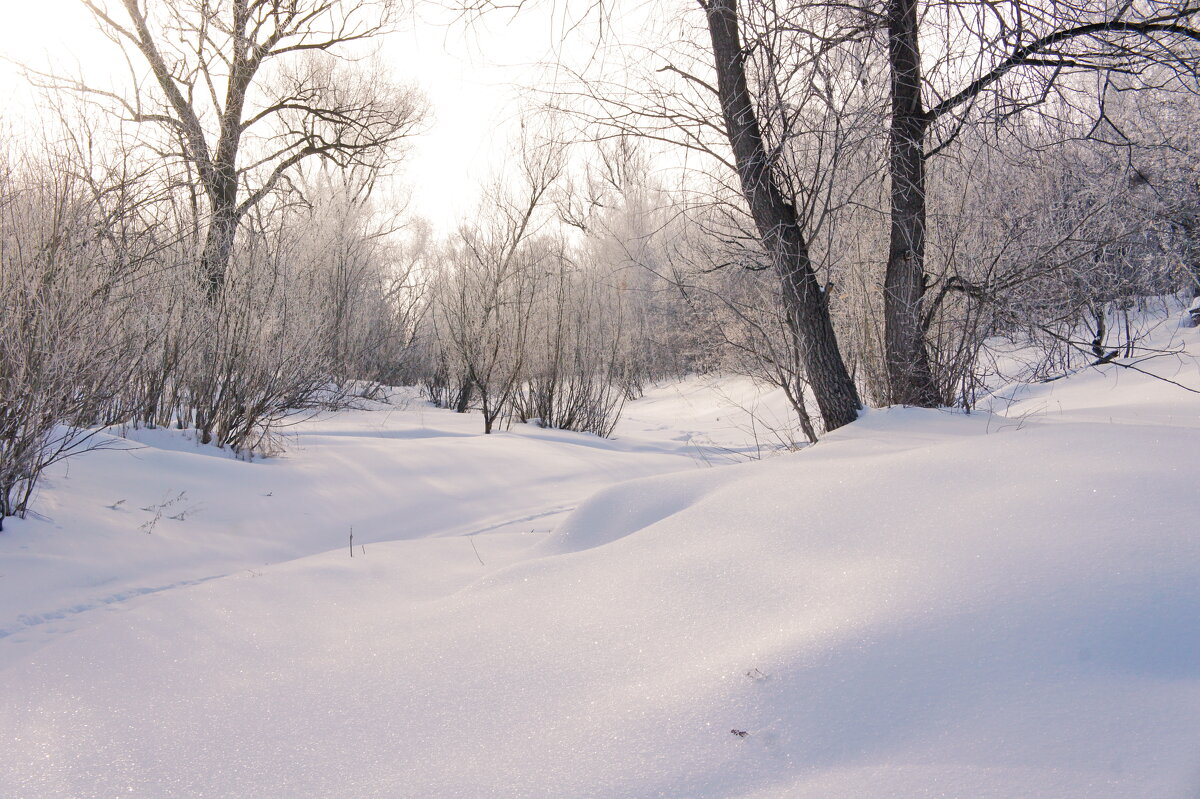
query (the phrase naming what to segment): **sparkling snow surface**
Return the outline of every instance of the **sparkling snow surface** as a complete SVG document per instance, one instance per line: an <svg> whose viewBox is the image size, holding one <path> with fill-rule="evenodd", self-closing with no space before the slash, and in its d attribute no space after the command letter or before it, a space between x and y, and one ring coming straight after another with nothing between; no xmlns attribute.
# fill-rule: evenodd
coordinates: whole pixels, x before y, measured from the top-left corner
<svg viewBox="0 0 1200 799"><path fill-rule="evenodd" d="M686 381L630 405L615 441L524 426L484 438L479 420L419 405L342 413L296 426L286 456L247 464L164 431L137 431L142 448L89 453L56 470L36 503L42 518L9 523L0 539L0 796L16 799L94 798L647 797L1195 798L1200 792L1200 547L1196 495L1200 449L1200 395L1111 366L1044 385L1008 387L986 413L880 409L801 453L731 464L771 438L726 399L747 403L753 391L742 381ZM1143 367L1200 388L1200 368L1187 356L1144 362ZM1169 330L1199 353L1200 330ZM784 416L779 396L766 397L770 412Z"/></svg>

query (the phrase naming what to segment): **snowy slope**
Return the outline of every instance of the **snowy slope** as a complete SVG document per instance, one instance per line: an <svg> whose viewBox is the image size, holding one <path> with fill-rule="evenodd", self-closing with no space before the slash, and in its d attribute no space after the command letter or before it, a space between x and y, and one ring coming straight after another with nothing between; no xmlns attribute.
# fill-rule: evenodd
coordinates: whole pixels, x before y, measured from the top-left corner
<svg viewBox="0 0 1200 799"><path fill-rule="evenodd" d="M1080 797L1196 797L1200 792L1200 551L1194 513L1200 396L1132 372L1110 368L1035 387L1009 387L988 414L879 410L803 452L740 465L696 469L687 444L721 415L688 386L635 406L618 442L527 429L490 439L465 434L464 420L424 410L338 416L299 434L302 447L277 463L245 464L194 452L140 451L144 466L114 468L116 452L82 458L47 494L55 524L28 521L0 540L5 619L52 596L96 596L96 588L70 582L94 574L86 558L128 559L124 574L228 574L15 630L0 640L0 728L8 742L0 767L0 797ZM142 501L175 489L183 466L203 509L180 523L122 539L104 507L118 485ZM1197 361L1181 356L1142 365L1199 388ZM351 560L342 533L352 518L367 543ZM186 547L206 568L187 566L175 551ZM1196 330L1178 332L1200 353ZM565 519L561 509L596 491Z"/></svg>
<svg viewBox="0 0 1200 799"><path fill-rule="evenodd" d="M0 617L1 665L16 642L33 641L74 627L80 614L139 596L337 548L348 549L351 530L356 546L391 540L510 531L542 536L581 500L602 486L643 475L696 467L723 456L684 441L639 439L612 441L521 425L510 432L484 437L478 415L458 415L412 401L405 406L346 412L305 422L290 430L284 456L246 463L212 447L197 447L187 434L168 430L134 430L102 442L109 449L80 456L53 469L33 506L39 519L8 520L0 541ZM665 427L653 411L647 414L650 426ZM470 554L469 541L457 545Z"/></svg>

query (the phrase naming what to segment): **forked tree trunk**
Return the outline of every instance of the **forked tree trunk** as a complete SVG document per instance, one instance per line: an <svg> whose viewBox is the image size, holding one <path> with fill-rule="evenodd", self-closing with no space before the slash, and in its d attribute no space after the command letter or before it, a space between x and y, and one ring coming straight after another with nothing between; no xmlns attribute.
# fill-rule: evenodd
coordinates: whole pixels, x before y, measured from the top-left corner
<svg viewBox="0 0 1200 799"><path fill-rule="evenodd" d="M793 205L787 202L770 170L771 164L748 88L745 70L745 53L740 40L736 0L709 0L705 6L718 80L717 88L728 137L733 151L743 193L763 245L781 281L784 308L794 321L797 343L807 377L828 431L855 421L862 406L857 391L839 351L824 291L819 283L811 263L807 241Z"/></svg>

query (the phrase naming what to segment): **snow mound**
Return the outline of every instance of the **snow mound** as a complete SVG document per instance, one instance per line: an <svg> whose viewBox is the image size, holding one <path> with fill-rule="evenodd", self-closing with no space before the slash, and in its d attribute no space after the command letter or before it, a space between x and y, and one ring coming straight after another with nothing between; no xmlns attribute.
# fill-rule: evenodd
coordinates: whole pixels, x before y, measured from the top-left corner
<svg viewBox="0 0 1200 799"><path fill-rule="evenodd" d="M120 605L0 668L6 695L0 715L8 746L0 764L0 795L19 797L480 797L744 799L894 797L1194 799L1200 791L1200 545L1194 530L1195 453L1200 450L1200 405L1195 395L1144 375L1105 369L1035 387L979 415L896 408L876 412L799 453L747 464L645 477L602 489L537 547L517 528L416 540L372 541L352 559L340 549L152 594ZM511 436L537 456L583 457L592 446ZM339 469L365 451L384 465L380 439L325 436L342 447ZM631 445L595 464L617 476L657 450ZM436 445L488 459L504 439L446 438ZM459 495L483 506L508 495L494 482ZM1176 380L1193 379L1194 360L1169 366Z"/></svg>
<svg viewBox="0 0 1200 799"><path fill-rule="evenodd" d="M561 546L573 554L517 564L462 592L433 611L431 625L413 630L434 659L402 673L450 668L450 684L473 685L458 711L408 704L413 719L450 716L436 742L407 741L421 792L448 796L453 765L467 759L524 787L519 796L1127 796L1192 797L1200 782L1200 549L1189 521L1190 458L1200 440L1194 431L1153 434L1139 426L1027 422L1019 429L1002 418L900 410L878 413L804 454L708 473L671 475L608 488L567 521ZM506 746L502 728L511 718L545 734L535 748ZM451 664L449 653L463 651L453 627L470 618L471 659ZM454 740L453 729L484 724L483 742L469 749Z"/></svg>
<svg viewBox="0 0 1200 799"><path fill-rule="evenodd" d="M549 553L579 551L610 543L683 511L694 504L722 482L723 474L712 471L679 475L668 475L621 483L597 492L569 516L542 548Z"/></svg>

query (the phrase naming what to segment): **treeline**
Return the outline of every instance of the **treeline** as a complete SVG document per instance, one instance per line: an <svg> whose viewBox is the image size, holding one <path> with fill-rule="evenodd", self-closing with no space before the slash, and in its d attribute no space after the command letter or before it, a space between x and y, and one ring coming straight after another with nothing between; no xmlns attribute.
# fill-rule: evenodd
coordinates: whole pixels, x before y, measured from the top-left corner
<svg viewBox="0 0 1200 799"><path fill-rule="evenodd" d="M307 187L305 203L284 195L262 205L244 224L233 250L222 293L211 298L202 268L203 232L188 196L163 183L157 165L134 171L129 160L86 164L75 151L10 156L0 168L0 368L0 513L13 516L26 508L38 476L48 464L90 445L98 429L115 423L193 429L198 441L246 454L271 452L274 426L300 410L337 406L364 381L391 381L405 374L419 298L414 271L380 219L349 185L324 182Z"/></svg>
<svg viewBox="0 0 1200 799"><path fill-rule="evenodd" d="M1115 5L1100 1L986 3L973 0L889 0L878 2L809 2L784 6L755 0L709 0L662 27L648 59L645 47L615 48L579 69L574 85L554 93L555 102L590 120L600 135L621 133L670 142L688 153L689 168L702 161L717 186L708 194L733 205L728 238L743 230L750 260L774 273L809 389L827 430L855 421L865 400L928 407L960 401L975 360L972 338L959 339L959 324L990 326L987 316L1009 314L1010 289L1043 279L1057 262L1077 271L1141 254L1121 228L1158 203L1154 149L1177 152L1200 75L1200 4L1190 0ZM1069 165L1077 185L1048 186L1023 166L1074 155L1093 164ZM1081 214L1108 218L1106 196L1089 195L1091 177L1135 209L1116 209L1117 229L1078 223ZM1031 215L1016 225L1044 229L1028 238L993 224L990 237L974 237L991 223L978 217L990 211L1011 221L1014 207ZM881 335L839 324L837 291L863 318L878 319ZM884 385L860 371L872 338L882 345ZM1106 181L1123 160L1130 180L1154 188L1139 195ZM964 234L985 262L966 262L955 246ZM997 274L1013 256L1024 259L1027 277ZM1046 289L1076 295L1075 282L1059 275ZM857 256L866 267L845 275L844 264ZM998 238L1026 251L994 250Z"/></svg>
<svg viewBox="0 0 1200 799"><path fill-rule="evenodd" d="M744 113L734 116L705 76L713 54L690 41L688 69L654 71L678 80L664 89L622 89L592 81L547 116L531 115L513 155L475 210L451 232L435 236L383 188L424 111L416 94L306 48L357 42L387 32L391 4L313 0L309 17L277 4L213 6L229 23L213 29L186 2L131 7L128 28L106 16L101 25L157 78L128 97L101 94L110 115L67 113L38 146L10 142L0 164L0 519L27 511L39 476L51 463L92 446L110 425L187 428L199 441L251 456L275 450L279 426L296 415L382 395L386 386L418 386L442 408L479 412L485 433L519 421L609 436L624 405L655 381L712 370L745 374L783 390L795 409L796 437L812 441L866 404L900 403L918 385L920 403L969 408L1002 378L1052 378L1082 366L1144 353L1137 324L1149 302L1200 286L1200 116L1187 70L1154 64L1154 54L1131 48L1128 62L1155 66L1091 82L1072 76L991 95L988 113L955 112L942 128L921 131L919 243L897 250L897 164L887 57L878 49L879 25L842 6L830 7L812 52L792 47L819 29L763 7L711 6L755 33L756 48L742 60ZM98 96L80 84L46 80L49 97ZM910 266L921 278L903 303L895 277ZM742 151L732 128L754 132L762 151ZM686 144L698 161L664 157L666 142ZM949 49L938 61L957 79Z"/></svg>
<svg viewBox="0 0 1200 799"><path fill-rule="evenodd" d="M629 140L597 149L587 168L570 175L567 145L527 136L502 179L486 194L474 218L440 243L429 259L428 311L418 331L420 379L431 401L445 408L481 410L485 433L510 420L534 421L545 426L610 435L625 400L638 397L648 382L712 368L713 351L674 279L662 222L673 213L668 195L652 186L648 165Z"/></svg>
<svg viewBox="0 0 1200 799"><path fill-rule="evenodd" d="M960 132L929 170L927 234L919 324L937 405L968 408L1002 380L1052 378L1097 361L1154 352L1144 347L1146 311L1177 292L1186 299L1200 294L1200 141L1195 96L1185 91L1131 93L1108 99L1106 124L1115 141L1088 137L1088 119L1069 121L1042 116L1034 123L1003 131L982 126ZM705 201L693 215L683 288L725 343L724 368L745 370L788 391L810 439L822 430L822 419L806 415L815 408L804 358L806 343L779 288L776 260L763 246L761 232L746 209L738 187L723 184L709 190L724 202ZM845 153L853 163L830 176L806 214L810 257L842 358L864 403L877 407L895 402L886 345L887 254L891 232L884 143ZM793 154L799 160L812 156L798 136Z"/></svg>
<svg viewBox="0 0 1200 799"><path fill-rule="evenodd" d="M0 518L25 512L40 473L52 463L94 445L104 427L128 425L192 430L197 440L250 457L276 450L278 426L296 415L384 395L384 386L421 385L431 401L461 411L480 410L485 433L516 420L610 435L623 403L656 379L712 368L709 346L689 324L690 312L677 288L651 270L652 217L664 214L665 195L648 196L644 183L631 184L633 149L623 144L604 175L583 176L591 191L585 214L574 217L563 144L531 140L467 225L437 240L422 222L400 219L392 199L373 191L374 173L320 169L296 177L257 205L240 225L217 293L212 292L205 258L207 223L193 183L140 152L97 153L68 130L52 149L8 149L0 177L0 388Z"/></svg>
<svg viewBox="0 0 1200 799"><path fill-rule="evenodd" d="M420 385L431 402L460 411L479 411L487 433L515 420L609 436L624 404L654 381L710 370L741 373L785 390L796 412L798 435L814 441L824 428L808 387L803 354L770 266L736 197L713 182L704 199L657 185L650 160L630 138L603 145L573 166L562 143L530 140L469 221L439 240L420 224L399 219L361 176L319 170L257 208L239 229L222 292L211 298L202 268L205 226L188 191L163 178L161 165L124 156L88 160L72 138L56 149L23 153L9 149L0 180L0 497L4 516L24 512L39 474L52 462L91 445L98 429L117 424L193 429L198 440L248 455L272 452L276 427L297 413L335 407L393 385ZM1139 352L1137 320L1151 298L1195 290L1200 249L1200 194L1197 190L1190 107L1158 104L1129 110L1141 124L1174 131L1169 147L1115 148L1084 141L1033 148L1027 138L962 140L954 168L933 176L954 200L931 213L930 359L944 403L969 408L1005 368L1005 353L1019 349L1026 378L1050 377L1099 359ZM843 355L865 400L887 403L879 265L872 255L887 234L886 218L866 203L846 207L815 248Z"/></svg>

